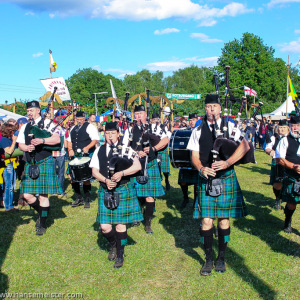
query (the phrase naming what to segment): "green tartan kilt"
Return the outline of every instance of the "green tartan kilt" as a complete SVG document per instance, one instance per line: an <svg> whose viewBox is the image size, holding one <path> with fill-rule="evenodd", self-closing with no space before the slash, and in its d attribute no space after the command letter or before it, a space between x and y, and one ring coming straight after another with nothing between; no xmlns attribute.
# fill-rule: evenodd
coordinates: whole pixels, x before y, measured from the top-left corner
<svg viewBox="0 0 300 300"><path fill-rule="evenodd" d="M178 180L178 184L183 183L187 183L185 184L191 185L198 184L199 173L197 170L189 169L180 169L179 171Z"/></svg>
<svg viewBox="0 0 300 300"><path fill-rule="evenodd" d="M35 194L60 194L63 192L58 180L55 167L54 161L52 156L38 162L40 173L39 177L36 179L31 179L28 174L30 164L26 161L24 172L21 183L20 188L20 193Z"/></svg>
<svg viewBox="0 0 300 300"><path fill-rule="evenodd" d="M282 181L284 176L284 167L277 163L275 159L272 159L271 167L270 182L271 185L275 183L283 182Z"/></svg>
<svg viewBox="0 0 300 300"><path fill-rule="evenodd" d="M295 180L300 180L300 176L294 176L296 177L289 176L285 176L283 180L283 183L281 191L282 201L285 202L293 204L296 204L300 202L300 197L294 194L293 191L293 184Z"/></svg>
<svg viewBox="0 0 300 300"><path fill-rule="evenodd" d="M104 195L107 190L100 185L98 192L98 206L97 221L101 224L127 224L135 222L139 222L143 221L143 217L139 203L137 198L136 193L131 182L129 182L115 189L118 191L120 201L119 205L116 209L112 210L106 208L104 204Z"/></svg>
<svg viewBox="0 0 300 300"><path fill-rule="evenodd" d="M193 218L197 219L202 218L234 218L243 217L247 215L247 209L243 197L234 169L229 170L225 170L220 172L219 178L223 179L223 193L217 197L213 197L206 195L205 189L207 181L207 179L199 175L199 194L196 200L194 209Z"/></svg>
<svg viewBox="0 0 300 300"><path fill-rule="evenodd" d="M136 177L133 177L131 180L134 185L138 197L159 197L164 195L165 193L163 187L161 183L161 179L159 170L157 162L157 158L147 164L149 178L147 183L143 185L138 183L137 184Z"/></svg>
<svg viewBox="0 0 300 300"><path fill-rule="evenodd" d="M164 151L158 153L161 153L162 157L161 166L161 172L164 173L168 173L170 176L170 168L169 155L169 151L167 147Z"/></svg>

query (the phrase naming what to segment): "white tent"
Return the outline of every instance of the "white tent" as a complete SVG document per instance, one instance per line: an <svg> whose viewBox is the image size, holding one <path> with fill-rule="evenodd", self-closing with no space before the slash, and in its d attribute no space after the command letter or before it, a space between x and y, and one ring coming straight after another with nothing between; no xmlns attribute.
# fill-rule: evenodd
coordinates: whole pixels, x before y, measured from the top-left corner
<svg viewBox="0 0 300 300"><path fill-rule="evenodd" d="M0 118L4 120L5 121L6 121L11 118L15 119L16 121L20 118L24 117L24 116L8 111L0 108Z"/></svg>
<svg viewBox="0 0 300 300"><path fill-rule="evenodd" d="M295 108L293 101L292 103L292 98L290 95L287 100L278 108L269 114L271 116L282 116L286 115L286 110L288 113L288 114L292 112ZM286 102L287 104L287 109L286 106Z"/></svg>

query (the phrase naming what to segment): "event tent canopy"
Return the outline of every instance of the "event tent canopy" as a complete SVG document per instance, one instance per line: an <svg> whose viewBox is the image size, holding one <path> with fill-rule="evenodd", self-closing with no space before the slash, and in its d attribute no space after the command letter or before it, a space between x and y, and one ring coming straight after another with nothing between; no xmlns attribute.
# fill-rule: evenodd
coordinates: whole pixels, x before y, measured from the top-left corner
<svg viewBox="0 0 300 300"><path fill-rule="evenodd" d="M15 119L16 121L20 118L24 117L24 116L8 111L0 108L0 119L4 120L5 121L6 121L11 118Z"/></svg>

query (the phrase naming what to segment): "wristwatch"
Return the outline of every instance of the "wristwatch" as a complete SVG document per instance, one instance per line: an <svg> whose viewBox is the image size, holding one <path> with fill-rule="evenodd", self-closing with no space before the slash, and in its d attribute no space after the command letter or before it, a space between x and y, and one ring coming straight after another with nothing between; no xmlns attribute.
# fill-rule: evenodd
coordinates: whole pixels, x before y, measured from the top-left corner
<svg viewBox="0 0 300 300"><path fill-rule="evenodd" d="M42 140L43 144L45 144L45 139L43 137Z"/></svg>

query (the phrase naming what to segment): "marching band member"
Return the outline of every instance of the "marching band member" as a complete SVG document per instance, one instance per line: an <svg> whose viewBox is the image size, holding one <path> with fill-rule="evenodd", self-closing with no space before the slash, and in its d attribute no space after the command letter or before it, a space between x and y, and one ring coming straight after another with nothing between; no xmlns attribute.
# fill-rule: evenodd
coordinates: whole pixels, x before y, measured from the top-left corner
<svg viewBox="0 0 300 300"><path fill-rule="evenodd" d="M100 224L100 228L103 235L108 241L110 245L110 249L108 257L110 261L115 260L114 268L119 268L123 266L123 262L124 248L127 242L127 233L126 224L136 222L141 222L143 218L135 191L132 183L129 178L141 169L141 165L137 156L134 158L132 166L121 171L115 173L110 178L109 169L109 163L113 152L112 147L117 147L120 133L117 122L111 122L106 124L105 137L105 144L97 148L93 155L90 165L92 169L93 175L100 183L98 194L98 209L97 220ZM118 199L119 203L113 206L109 206L109 202L115 196L114 192L118 192ZM112 196L108 198L110 191Z"/></svg>
<svg viewBox="0 0 300 300"><path fill-rule="evenodd" d="M75 157L80 156L84 154L89 154L91 157L95 149L95 146L99 140L99 137L97 129L95 126L85 121L85 112L81 111L77 111L76 116L76 120L77 124L71 130L67 139L68 143L68 153L71 160ZM83 191L85 196L85 200L81 195L80 188L80 182L72 182L72 187L75 193L76 200L72 203L72 207L76 207L84 204L84 208L90 208L90 204L91 198L90 199L91 184L89 180L83 182Z"/></svg>
<svg viewBox="0 0 300 300"><path fill-rule="evenodd" d="M55 168L54 161L52 157L52 151L44 149L45 145L56 145L60 143L59 133L55 131L50 137L44 138L36 138L31 139L30 134L30 130L31 126L36 126L42 130L51 120L43 120L40 115L40 107L38 101L31 101L26 104L27 108L27 115L31 122L26 124L21 127L17 140L19 144L19 149L25 152L26 162L24 173L20 187L20 192L31 207L38 211L39 217L36 223L36 235L41 236L46 232L46 221L48 216L50 203L49 202L49 194L61 194L62 190L59 183ZM55 125L52 122L48 130L50 131ZM38 176L37 170L32 167L37 165L39 172ZM38 194L38 198L35 196Z"/></svg>
<svg viewBox="0 0 300 300"><path fill-rule="evenodd" d="M300 201L300 159L299 155L300 121L300 116L292 116L290 120L290 134L282 138L279 142L275 152L275 158L277 162L285 168L285 176L283 181L282 192L282 201L287 203L284 210L285 216L284 228L284 232L288 233L292 232L291 222L293 213L294 213L297 205Z"/></svg>
<svg viewBox="0 0 300 300"><path fill-rule="evenodd" d="M213 219L218 217L218 231L219 253L216 263L215 270L218 272L226 272L225 261L225 252L230 235L230 231L229 218L236 218L245 216L247 213L241 190L237 180L233 165L240 159L241 159L250 148L248 143L244 138L230 159L217 161L212 163L212 157L211 152L215 139L213 126L215 127L214 116L220 129L222 121L220 117L221 107L218 95L207 95L205 99L205 107L206 115L201 128L195 128L192 133L187 148L192 151L192 162L194 166L199 173L199 196L196 200L193 217L202 219L202 226L200 230L201 242L203 243L206 256L206 261L201 270L201 275L210 275L214 267L213 256ZM212 196L212 194L206 192L206 186L209 177L221 179L223 190L221 194ZM230 135L235 124L228 121L229 133ZM237 140L241 134L238 129L235 135ZM219 193L222 189L218 187Z"/></svg>
<svg viewBox="0 0 300 300"><path fill-rule="evenodd" d="M168 136L164 133L161 135L161 139L156 146L151 146L151 142L148 147L143 147L142 143L139 140L143 137L144 131L144 126L147 126L147 114L144 105L136 105L134 111L134 115L137 122L132 129L133 130L132 145L132 149L138 151L139 158L142 159L148 157L148 162L146 166L148 173L148 181L142 184L138 183L138 177L134 178L135 185L136 187L137 195L142 201L145 197L145 203L146 207L145 212L145 230L148 235L154 233L151 227L151 223L155 206L155 202L154 197L164 196L164 190L162 186L157 161L157 152L165 147L169 142ZM129 138L129 132L127 129L124 136L123 142L126 146ZM154 129L155 124L152 124L152 132Z"/></svg>
<svg viewBox="0 0 300 300"><path fill-rule="evenodd" d="M287 120L280 120L277 128L275 134L271 136L271 142L266 144L265 152L272 157L271 170L270 178L270 182L273 186L273 191L276 198L275 203L275 207L276 211L281 209L280 190L281 191L283 176L284 178L284 169L281 165L276 162L275 155L275 151L279 142L281 138L288 135L289 133L289 128Z"/></svg>
<svg viewBox="0 0 300 300"><path fill-rule="evenodd" d="M184 169L180 169L179 172L178 179L178 183L180 186L184 197L180 207L180 209L184 209L187 205L189 203L188 190L188 186L193 184L194 188L194 204L196 200L196 196L198 192L198 171L196 170ZM198 119L198 117L196 113L193 113L189 114L189 126L184 130L193 130Z"/></svg>

